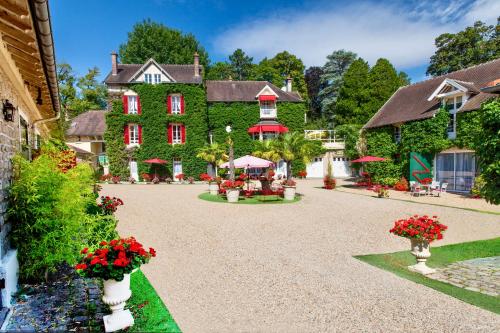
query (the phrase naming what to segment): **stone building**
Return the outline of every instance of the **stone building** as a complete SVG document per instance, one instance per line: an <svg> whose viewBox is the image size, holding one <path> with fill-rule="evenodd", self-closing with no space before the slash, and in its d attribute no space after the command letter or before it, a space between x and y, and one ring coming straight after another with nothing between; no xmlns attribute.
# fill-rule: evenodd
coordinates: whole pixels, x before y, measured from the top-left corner
<svg viewBox="0 0 500 333"><path fill-rule="evenodd" d="M18 264L15 250L9 246L8 235L10 228L5 222L5 214L7 210L8 190L12 176L12 167L11 158L19 151L27 158L31 158L33 150L38 149L41 141L50 136L51 129L55 127L59 112L59 106L55 59L49 10L47 1L10 0L0 2L0 83L0 146L0 288L1 292L0 303L1 312L0 325L4 319L9 307L12 293L17 290L17 274Z"/></svg>

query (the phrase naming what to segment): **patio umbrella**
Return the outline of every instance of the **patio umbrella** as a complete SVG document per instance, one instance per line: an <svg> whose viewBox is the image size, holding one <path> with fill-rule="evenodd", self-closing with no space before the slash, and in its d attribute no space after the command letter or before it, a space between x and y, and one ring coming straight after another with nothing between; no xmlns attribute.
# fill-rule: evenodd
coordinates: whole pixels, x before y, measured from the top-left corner
<svg viewBox="0 0 500 333"><path fill-rule="evenodd" d="M243 168L246 170L249 168L266 168L274 165L275 164L271 161L263 159L254 156L248 155L246 155L241 157L234 160L234 167L237 168ZM227 162L223 164L222 163L221 168L229 168L229 162ZM247 185L247 191L249 188L249 176L248 174Z"/></svg>
<svg viewBox="0 0 500 333"><path fill-rule="evenodd" d="M153 164L164 164L169 163L165 160L164 160L157 158L153 158L151 159L145 160L144 163ZM155 178L157 177L156 170L156 166L155 169Z"/></svg>
<svg viewBox="0 0 500 333"><path fill-rule="evenodd" d="M385 158L373 156L365 156L351 161L353 163L358 163L375 162L384 161L387 159Z"/></svg>

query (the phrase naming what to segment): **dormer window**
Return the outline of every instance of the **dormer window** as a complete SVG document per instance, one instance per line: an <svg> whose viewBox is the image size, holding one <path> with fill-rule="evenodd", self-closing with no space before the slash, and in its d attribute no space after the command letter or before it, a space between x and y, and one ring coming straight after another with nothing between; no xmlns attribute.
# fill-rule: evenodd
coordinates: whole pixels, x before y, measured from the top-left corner
<svg viewBox="0 0 500 333"><path fill-rule="evenodd" d="M154 74L154 83L157 84L161 83L161 74Z"/></svg>
<svg viewBox="0 0 500 333"><path fill-rule="evenodd" d="M153 83L152 78L152 74L146 74L145 73L144 78L145 83L151 84Z"/></svg>
<svg viewBox="0 0 500 333"><path fill-rule="evenodd" d="M277 117L276 104L276 96L272 95L260 95L259 97L260 111L260 118L275 118Z"/></svg>
<svg viewBox="0 0 500 333"><path fill-rule="evenodd" d="M456 114L462 105L463 103L463 97L464 96L460 95L458 96L450 97L443 100L443 104L447 106L446 107L449 112L449 116L450 118L447 129L449 139L455 139L456 137Z"/></svg>

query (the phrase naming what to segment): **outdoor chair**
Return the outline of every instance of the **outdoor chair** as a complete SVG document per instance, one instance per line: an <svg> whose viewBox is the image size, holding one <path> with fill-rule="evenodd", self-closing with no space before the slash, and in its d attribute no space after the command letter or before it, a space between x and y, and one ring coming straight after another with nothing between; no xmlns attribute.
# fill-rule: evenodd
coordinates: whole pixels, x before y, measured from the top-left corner
<svg viewBox="0 0 500 333"><path fill-rule="evenodd" d="M426 195L427 193L428 192L417 184L414 184L413 189L411 192L412 195L415 196Z"/></svg>
<svg viewBox="0 0 500 333"><path fill-rule="evenodd" d="M447 191L447 189L448 183L444 183L441 185L440 192L442 193L446 193Z"/></svg>
<svg viewBox="0 0 500 333"><path fill-rule="evenodd" d="M440 187L440 182L438 181L432 181L430 188L430 193L433 194L434 194L435 191L439 197L441 188Z"/></svg>

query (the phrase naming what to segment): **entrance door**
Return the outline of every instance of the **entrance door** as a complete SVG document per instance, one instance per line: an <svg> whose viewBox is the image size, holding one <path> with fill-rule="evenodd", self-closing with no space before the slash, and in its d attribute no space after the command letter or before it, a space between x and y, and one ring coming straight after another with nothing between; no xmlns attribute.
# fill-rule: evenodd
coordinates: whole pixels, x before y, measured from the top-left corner
<svg viewBox="0 0 500 333"><path fill-rule="evenodd" d="M345 178L349 177L350 175L350 168L348 164L349 163L347 159L343 157L336 157L338 158L333 158L333 165L332 163L334 177Z"/></svg>
<svg viewBox="0 0 500 333"><path fill-rule="evenodd" d="M310 178L323 178L324 174L323 159L323 157L315 157L306 167L307 177Z"/></svg>
<svg viewBox="0 0 500 333"><path fill-rule="evenodd" d="M175 181L177 179L175 178L178 174L182 174L182 161L179 159L174 159L173 162L173 176Z"/></svg>
<svg viewBox="0 0 500 333"><path fill-rule="evenodd" d="M475 158L473 153L443 153L437 155L436 162L436 176L437 180L443 183L448 183L448 189L456 191L468 191L472 188L475 174Z"/></svg>
<svg viewBox="0 0 500 333"><path fill-rule="evenodd" d="M130 161L129 167L130 171L130 176L136 180L137 181L139 180L138 173L138 169L137 162L135 161Z"/></svg>

